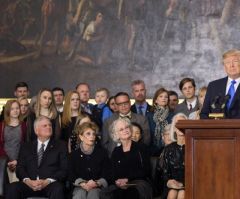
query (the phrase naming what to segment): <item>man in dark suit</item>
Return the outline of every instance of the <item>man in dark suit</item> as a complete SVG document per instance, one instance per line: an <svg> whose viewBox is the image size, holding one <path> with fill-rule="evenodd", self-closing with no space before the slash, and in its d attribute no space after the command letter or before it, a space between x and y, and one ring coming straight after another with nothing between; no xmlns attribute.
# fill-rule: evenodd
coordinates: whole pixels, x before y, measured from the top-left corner
<svg viewBox="0 0 240 199"><path fill-rule="evenodd" d="M148 113L151 112L152 106L147 103L146 100L146 89L145 84L143 80L134 80L131 85L132 89L132 93L134 100L135 98L135 102L131 107L131 111L134 113L140 114L146 116L147 116Z"/></svg>
<svg viewBox="0 0 240 199"><path fill-rule="evenodd" d="M50 199L64 199L63 182L67 175L67 148L65 144L59 141L51 140L50 138L52 134L52 127L51 123L49 119L43 116L41 116L35 120L34 125L34 129L38 139L32 142L24 144L20 149L18 161L16 171L19 182L17 182L10 184L7 190L6 199L22 199L33 196L40 196L47 197Z"/></svg>
<svg viewBox="0 0 240 199"><path fill-rule="evenodd" d="M116 104L118 107L118 111L120 112L115 113L103 123L103 130L101 142L103 147L105 147L108 151L110 156L116 145L118 144L113 141L111 136L112 132L111 126L114 121L119 118L124 118L128 119L132 122L136 122L137 123L142 127L143 131L143 136L142 141L147 145L149 145L151 140L149 126L147 118L141 115L131 112L130 107L131 109L131 104L130 99L128 94L124 92L120 92L116 94L115 99Z"/></svg>
<svg viewBox="0 0 240 199"><path fill-rule="evenodd" d="M82 82L83 83L79 83L76 87L76 90L79 94L80 100L82 111L90 115L92 114L93 104L88 103L88 102L90 98L90 85L89 87L88 83Z"/></svg>
<svg viewBox="0 0 240 199"><path fill-rule="evenodd" d="M175 110L179 102L179 98L177 93L175 91L171 90L169 92L168 90L169 98L169 104L168 102L170 112L174 113Z"/></svg>
<svg viewBox="0 0 240 199"><path fill-rule="evenodd" d="M240 89L239 85L240 81L240 50L234 49L228 51L223 54L223 61L225 72L227 73L227 77L213 81L209 83L202 110L201 109L200 118L205 119L209 118L209 113L216 113L216 107L219 106L221 110L217 110L225 114L225 118L234 119L240 118Z"/></svg>

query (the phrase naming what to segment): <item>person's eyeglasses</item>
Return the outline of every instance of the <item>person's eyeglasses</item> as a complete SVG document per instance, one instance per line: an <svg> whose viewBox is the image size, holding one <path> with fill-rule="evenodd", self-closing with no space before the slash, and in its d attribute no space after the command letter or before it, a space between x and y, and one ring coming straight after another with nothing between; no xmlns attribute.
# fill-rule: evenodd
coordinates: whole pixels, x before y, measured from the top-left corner
<svg viewBox="0 0 240 199"><path fill-rule="evenodd" d="M128 106L129 105L129 101L125 101L127 102L115 103L119 106Z"/></svg>

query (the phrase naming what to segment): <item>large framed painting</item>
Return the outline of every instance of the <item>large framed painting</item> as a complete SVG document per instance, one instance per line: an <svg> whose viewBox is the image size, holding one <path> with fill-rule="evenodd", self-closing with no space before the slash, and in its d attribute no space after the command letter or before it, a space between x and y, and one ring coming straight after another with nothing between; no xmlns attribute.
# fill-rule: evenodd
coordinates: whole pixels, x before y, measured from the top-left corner
<svg viewBox="0 0 240 199"><path fill-rule="evenodd" d="M80 82L88 82L93 91L99 87L106 87L114 94L119 91L130 91L131 80L142 79L147 83L148 97L152 97L155 90L160 87L178 91L178 82L185 77L190 77L195 79L198 88L207 84L212 80L224 76L224 72L221 57L222 53L232 48L240 48L240 2L236 0L98 0L0 0L0 66L1 70L0 77L0 97L11 97L16 82L25 81L29 84L32 96L42 87L51 87L60 86L66 90L73 89Z"/></svg>

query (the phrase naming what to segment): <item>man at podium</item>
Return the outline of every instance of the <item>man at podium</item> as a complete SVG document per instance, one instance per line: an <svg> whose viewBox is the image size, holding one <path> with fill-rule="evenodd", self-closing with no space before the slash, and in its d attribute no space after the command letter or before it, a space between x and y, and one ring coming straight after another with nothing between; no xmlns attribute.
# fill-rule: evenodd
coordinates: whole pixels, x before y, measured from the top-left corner
<svg viewBox="0 0 240 199"><path fill-rule="evenodd" d="M214 113L223 113L224 118L231 119L235 119L240 118L240 85L239 87L240 79L240 50L233 49L224 53L222 57L223 61L224 69L227 75L228 76L214 81L209 83L202 110L200 114L200 119L209 119L209 114Z"/></svg>

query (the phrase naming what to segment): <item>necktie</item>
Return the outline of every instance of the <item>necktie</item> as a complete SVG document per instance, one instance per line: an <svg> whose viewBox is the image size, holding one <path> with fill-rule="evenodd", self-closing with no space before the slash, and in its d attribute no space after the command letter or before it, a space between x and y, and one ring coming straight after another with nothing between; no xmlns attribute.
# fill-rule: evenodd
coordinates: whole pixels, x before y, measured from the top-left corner
<svg viewBox="0 0 240 199"><path fill-rule="evenodd" d="M189 104L189 109L191 112L192 108L192 104Z"/></svg>
<svg viewBox="0 0 240 199"><path fill-rule="evenodd" d="M83 108L86 113L91 114L90 106L87 104L88 105L84 105Z"/></svg>
<svg viewBox="0 0 240 199"><path fill-rule="evenodd" d="M124 115L120 114L119 113L119 117L122 119L129 119L130 121L131 117L131 114Z"/></svg>
<svg viewBox="0 0 240 199"><path fill-rule="evenodd" d="M143 106L140 105L138 108L138 113L141 115L143 115L143 111L142 110Z"/></svg>
<svg viewBox="0 0 240 199"><path fill-rule="evenodd" d="M44 146L46 146L42 143L40 148L38 152L38 167L40 165L44 152Z"/></svg>
<svg viewBox="0 0 240 199"><path fill-rule="evenodd" d="M236 82L237 81L233 80L232 79L230 87L228 91L228 95L230 95L230 98L227 104L227 108L229 109L231 105L232 101L234 97L235 91L234 85Z"/></svg>

